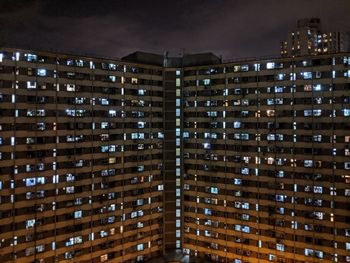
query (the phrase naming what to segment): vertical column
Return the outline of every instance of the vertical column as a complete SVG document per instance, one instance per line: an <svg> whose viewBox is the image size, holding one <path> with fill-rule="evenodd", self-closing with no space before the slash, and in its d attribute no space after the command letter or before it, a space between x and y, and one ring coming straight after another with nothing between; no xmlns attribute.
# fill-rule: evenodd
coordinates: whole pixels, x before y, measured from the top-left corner
<svg viewBox="0 0 350 263"><path fill-rule="evenodd" d="M182 120L181 101L181 93L182 95L181 89L182 83L181 74L181 70L176 70L176 102L175 100L176 106L176 172L175 170L176 176L176 233L176 249L180 249L182 246L181 242L182 238L182 230L181 232L182 224L182 194L181 192L182 184L181 180L182 176L182 165L183 161L181 155L182 157L182 151L181 149L182 145L181 140L182 136L181 129Z"/></svg>
<svg viewBox="0 0 350 263"><path fill-rule="evenodd" d="M163 116L164 138L163 164L164 196L164 238L164 255L172 251L176 248L176 221L174 220L178 215L176 207L176 157L176 129L177 125L176 110L176 102L174 99L176 96L176 73L174 69L165 69L163 73L164 75Z"/></svg>

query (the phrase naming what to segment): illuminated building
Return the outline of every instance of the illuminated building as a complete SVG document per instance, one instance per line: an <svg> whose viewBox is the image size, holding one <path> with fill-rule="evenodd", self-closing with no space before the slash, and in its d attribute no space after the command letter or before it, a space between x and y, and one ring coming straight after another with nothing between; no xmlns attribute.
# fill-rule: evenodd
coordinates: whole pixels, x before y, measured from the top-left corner
<svg viewBox="0 0 350 263"><path fill-rule="evenodd" d="M349 212L350 182L350 53L343 53L244 61L223 62L213 54L188 55L178 58L136 52L120 60L116 60L3 48L0 52L0 199L0 254L4 262L130 262L147 260L180 248L185 255L216 261L240 263L251 262L350 262L350 219Z"/></svg>
<svg viewBox="0 0 350 263"><path fill-rule="evenodd" d="M342 32L323 32L321 26L321 22L319 18L307 18L305 19L301 19L297 21L297 28L291 32L289 32L287 39L281 43L281 55L285 57L296 56L316 55L321 54L327 54L340 52L344 52L348 48L347 45L349 44L347 35Z"/></svg>
<svg viewBox="0 0 350 263"><path fill-rule="evenodd" d="M34 52L2 48L0 58L0 96L1 100L0 137L0 250L1 262L125 262L145 259L159 254L162 247L163 189L162 177L163 141L163 96L161 67L132 64L114 60L82 57L42 52Z"/></svg>
<svg viewBox="0 0 350 263"><path fill-rule="evenodd" d="M350 262L350 132L350 54L334 54L313 56L227 63L201 67L185 67L183 75L183 160L183 247L184 253L209 259L213 261L241 263L252 262Z"/></svg>

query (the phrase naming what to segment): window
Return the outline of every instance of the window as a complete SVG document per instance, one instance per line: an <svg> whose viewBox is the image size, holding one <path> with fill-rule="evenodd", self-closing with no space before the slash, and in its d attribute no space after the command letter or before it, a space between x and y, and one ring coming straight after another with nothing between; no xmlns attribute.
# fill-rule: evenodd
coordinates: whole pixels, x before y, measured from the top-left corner
<svg viewBox="0 0 350 263"><path fill-rule="evenodd" d="M275 93L283 93L284 91L284 87L282 86L275 86Z"/></svg>
<svg viewBox="0 0 350 263"><path fill-rule="evenodd" d="M276 246L276 250L280 251L284 251L285 249L284 245L282 244L278 244L277 242Z"/></svg>
<svg viewBox="0 0 350 263"><path fill-rule="evenodd" d="M80 209L79 211L75 211L74 214L74 218L77 219L82 217L82 212Z"/></svg>
<svg viewBox="0 0 350 263"><path fill-rule="evenodd" d="M35 224L35 219L29 219L31 220L27 220L26 223L26 229L33 228Z"/></svg>
<svg viewBox="0 0 350 263"><path fill-rule="evenodd" d="M234 68L234 72L239 72L241 70L241 66L239 65L235 65Z"/></svg>
<svg viewBox="0 0 350 263"><path fill-rule="evenodd" d="M247 133L242 133L241 135L241 139L244 140L249 140L249 134Z"/></svg>
<svg viewBox="0 0 350 263"><path fill-rule="evenodd" d="M204 214L207 215L212 215L212 213L211 209L205 208L204 210Z"/></svg>
<svg viewBox="0 0 350 263"><path fill-rule="evenodd" d="M108 259L108 254L104 254L100 256L100 261L103 262L107 261Z"/></svg>
<svg viewBox="0 0 350 263"><path fill-rule="evenodd" d="M267 99L267 105L274 105L274 99Z"/></svg>
<svg viewBox="0 0 350 263"><path fill-rule="evenodd" d="M109 105L109 100L105 98L100 98L100 101L101 105Z"/></svg>
<svg viewBox="0 0 350 263"><path fill-rule="evenodd" d="M304 160L304 167L313 167L313 160Z"/></svg>
<svg viewBox="0 0 350 263"><path fill-rule="evenodd" d="M235 129L240 128L241 128L241 122L239 121L235 121L233 124L233 126Z"/></svg>
<svg viewBox="0 0 350 263"><path fill-rule="evenodd" d="M235 178L233 182L235 185L241 185L242 180L237 178Z"/></svg>
<svg viewBox="0 0 350 263"><path fill-rule="evenodd" d="M241 89L237 88L235 89L234 90L234 95L240 95L241 93Z"/></svg>
<svg viewBox="0 0 350 263"><path fill-rule="evenodd" d="M275 115L275 110L267 110L267 112L266 112L268 117L274 117Z"/></svg>
<svg viewBox="0 0 350 263"><path fill-rule="evenodd" d="M138 244L137 247L137 251L142 251L144 247L143 248L143 244Z"/></svg>
<svg viewBox="0 0 350 263"><path fill-rule="evenodd" d="M273 62L269 62L266 64L266 68L269 69L274 69L275 67L275 63Z"/></svg>
<svg viewBox="0 0 350 263"><path fill-rule="evenodd" d="M268 134L267 136L267 140L270 141L275 141L275 134Z"/></svg>
<svg viewBox="0 0 350 263"><path fill-rule="evenodd" d="M68 241L66 241L66 246L71 246L77 244L79 244L83 242L82 236L76 236L78 237L73 237L68 239Z"/></svg>
<svg viewBox="0 0 350 263"><path fill-rule="evenodd" d="M285 200L287 197L288 196L282 195L276 195L276 201L279 202L285 202Z"/></svg>
<svg viewBox="0 0 350 263"><path fill-rule="evenodd" d="M116 110L109 110L108 115L110 117L116 117L117 115Z"/></svg>
<svg viewBox="0 0 350 263"><path fill-rule="evenodd" d="M350 162L344 162L344 169L350 170Z"/></svg>
<svg viewBox="0 0 350 263"><path fill-rule="evenodd" d="M40 76L46 76L47 71L45 70L47 69L38 69L37 71L37 75Z"/></svg>
<svg viewBox="0 0 350 263"><path fill-rule="evenodd" d="M316 142L322 142L322 135L313 135L313 141Z"/></svg>
<svg viewBox="0 0 350 263"><path fill-rule="evenodd" d="M242 209L250 210L249 209L249 203L247 203L243 202L242 205Z"/></svg>
<svg viewBox="0 0 350 263"><path fill-rule="evenodd" d="M314 250L306 248L304 250L304 255L307 256L314 256Z"/></svg>
<svg viewBox="0 0 350 263"><path fill-rule="evenodd" d="M303 79L312 79L312 72L301 72L300 74Z"/></svg>
<svg viewBox="0 0 350 263"><path fill-rule="evenodd" d="M75 84L68 84L66 85L67 91L73 92L71 91L75 91Z"/></svg>
<svg viewBox="0 0 350 263"><path fill-rule="evenodd" d="M280 73L276 75L276 79L281 81L285 79L286 74Z"/></svg>
<svg viewBox="0 0 350 263"><path fill-rule="evenodd" d="M318 193L322 194L323 190L323 187L321 186L314 186L314 193Z"/></svg>
<svg viewBox="0 0 350 263"><path fill-rule="evenodd" d="M242 232L249 233L250 233L250 227L248 226L242 226Z"/></svg>
<svg viewBox="0 0 350 263"><path fill-rule="evenodd" d="M24 54L24 56L25 56L27 61L30 62L35 62L37 59L37 55L33 54Z"/></svg>
<svg viewBox="0 0 350 263"><path fill-rule="evenodd" d="M248 71L249 71L249 65L242 65L241 68L241 70L245 72Z"/></svg>
<svg viewBox="0 0 350 263"><path fill-rule="evenodd" d="M75 65L78 67L83 67L84 65L84 61L82 60L75 60Z"/></svg>
<svg viewBox="0 0 350 263"><path fill-rule="evenodd" d="M210 193L214 194L218 194L218 188L216 187L211 187L210 189Z"/></svg>
<svg viewBox="0 0 350 263"><path fill-rule="evenodd" d="M36 185L45 184L45 177L38 177L36 178L29 178L25 179L26 181L26 186L28 187Z"/></svg>
<svg viewBox="0 0 350 263"><path fill-rule="evenodd" d="M210 79L204 79L203 81L203 85L208 86L206 85L210 85Z"/></svg>
<svg viewBox="0 0 350 263"><path fill-rule="evenodd" d="M32 81L27 81L27 89L36 89L36 82Z"/></svg>
<svg viewBox="0 0 350 263"><path fill-rule="evenodd" d="M112 82L116 82L116 76L108 76L108 81Z"/></svg>
<svg viewBox="0 0 350 263"><path fill-rule="evenodd" d="M312 85L304 85L304 91L312 91Z"/></svg>
<svg viewBox="0 0 350 263"><path fill-rule="evenodd" d="M322 91L322 87L321 84L314 84L313 87L313 91Z"/></svg>
<svg viewBox="0 0 350 263"><path fill-rule="evenodd" d="M241 174L245 175L249 175L249 168L245 167L244 167L242 168L241 169Z"/></svg>
<svg viewBox="0 0 350 263"><path fill-rule="evenodd" d="M108 129L109 123L107 122L101 122L101 129Z"/></svg>

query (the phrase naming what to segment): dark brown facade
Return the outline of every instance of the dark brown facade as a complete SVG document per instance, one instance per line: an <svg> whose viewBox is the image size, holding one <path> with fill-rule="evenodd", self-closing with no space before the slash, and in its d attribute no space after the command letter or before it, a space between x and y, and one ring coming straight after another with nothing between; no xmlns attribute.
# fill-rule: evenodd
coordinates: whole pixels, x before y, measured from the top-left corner
<svg viewBox="0 0 350 263"><path fill-rule="evenodd" d="M183 157L184 219L183 248L185 253L220 262L350 262L350 213L350 187L349 183L350 159L349 145L350 139L350 62L349 54L343 54L238 62L202 67L189 67L184 69L183 106Z"/></svg>
<svg viewBox="0 0 350 263"><path fill-rule="evenodd" d="M141 261L162 253L163 191L162 165L163 161L163 84L161 67L132 64L116 61L49 53L1 49L0 84L1 107L0 128L1 132L0 159L0 262L125 262L137 260Z"/></svg>
<svg viewBox="0 0 350 263"><path fill-rule="evenodd" d="M242 263L251 262L350 262L350 205L350 54L346 53L221 63L220 59L211 53L173 58L138 52L122 60L114 60L3 48L0 53L0 255L3 262L125 262L144 261L179 250L188 258L205 258L209 261Z"/></svg>

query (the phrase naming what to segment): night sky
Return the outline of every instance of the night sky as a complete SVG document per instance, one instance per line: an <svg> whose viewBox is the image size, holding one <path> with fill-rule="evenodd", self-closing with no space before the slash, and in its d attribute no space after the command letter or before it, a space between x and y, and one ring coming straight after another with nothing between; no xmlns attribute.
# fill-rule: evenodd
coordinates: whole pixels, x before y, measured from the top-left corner
<svg viewBox="0 0 350 263"><path fill-rule="evenodd" d="M0 46L26 48L37 50L52 50L77 54L86 54L118 58L137 50L160 53L161 55L166 49L172 55L178 55L183 52L188 53L211 51L228 59L243 58L259 56L275 56L279 54L280 42L285 38L287 33L295 27L297 19L308 17L320 17L324 30L341 31L350 31L350 0L171 0L134 0L48 0L44 1L26 0L0 0Z"/></svg>

